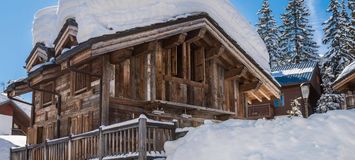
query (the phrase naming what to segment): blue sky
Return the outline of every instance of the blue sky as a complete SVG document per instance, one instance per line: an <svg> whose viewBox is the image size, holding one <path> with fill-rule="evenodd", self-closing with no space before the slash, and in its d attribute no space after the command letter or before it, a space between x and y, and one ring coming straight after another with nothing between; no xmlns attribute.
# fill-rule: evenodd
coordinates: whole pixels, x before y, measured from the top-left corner
<svg viewBox="0 0 355 160"><path fill-rule="evenodd" d="M2 4L0 6L0 29L1 33L0 40L1 55L0 62L0 82L6 82L9 80L27 76L23 68L25 59L26 59L32 49L32 41L31 32L33 16L37 10L48 6L57 4L57 0L2 0ZM322 33L320 24L327 19L325 12L325 10L328 4L328 0L306 0L312 10L312 22L317 29L316 38L318 41L321 39ZM260 8L262 0L231 0L238 10L254 25L257 21L256 11ZM287 0L270 0L271 6L274 12L275 17L279 20L280 15L284 10L287 4Z"/></svg>

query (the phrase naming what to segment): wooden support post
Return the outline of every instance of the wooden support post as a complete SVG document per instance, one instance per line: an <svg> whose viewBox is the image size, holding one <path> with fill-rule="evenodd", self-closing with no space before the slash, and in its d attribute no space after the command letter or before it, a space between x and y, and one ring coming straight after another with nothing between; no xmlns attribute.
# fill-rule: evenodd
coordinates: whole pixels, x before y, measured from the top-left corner
<svg viewBox="0 0 355 160"><path fill-rule="evenodd" d="M172 130L172 140L176 140L177 138L176 134L176 130L178 126L178 121L177 120L173 120L174 126Z"/></svg>
<svg viewBox="0 0 355 160"><path fill-rule="evenodd" d="M146 160L147 158L147 150L146 146L147 142L147 118L141 116L141 118L139 118L139 140L138 151L139 155L138 156L138 160Z"/></svg>
<svg viewBox="0 0 355 160"><path fill-rule="evenodd" d="M9 159L12 160L13 159L12 156L13 158L12 153L12 148L10 148L10 155Z"/></svg>
<svg viewBox="0 0 355 160"><path fill-rule="evenodd" d="M98 156L99 160L102 160L104 156L104 138L102 132L102 125L99 129L99 142L98 146L99 144L98 149L99 147Z"/></svg>
<svg viewBox="0 0 355 160"><path fill-rule="evenodd" d="M100 125L109 125L109 108L110 90L110 83L112 75L113 73L114 75L114 69L113 65L110 64L110 56L108 55L104 55L102 59L103 68L102 77L102 103L101 107L102 107L101 123L103 123Z"/></svg>
<svg viewBox="0 0 355 160"><path fill-rule="evenodd" d="M29 159L28 148L28 144L26 144L25 147L25 160L28 160ZM10 158L10 160L11 160L11 159Z"/></svg>
<svg viewBox="0 0 355 160"><path fill-rule="evenodd" d="M67 159L69 160L73 159L71 158L72 156L72 135L69 135L68 145L67 149L68 147L68 155Z"/></svg>
<svg viewBox="0 0 355 160"><path fill-rule="evenodd" d="M211 97L209 101L210 108L213 108L218 109L219 105L218 107L218 66L215 60L211 60L209 64L209 83L210 97Z"/></svg>
<svg viewBox="0 0 355 160"><path fill-rule="evenodd" d="M45 155L44 156L44 160L48 160L49 158L49 151L48 144L48 140L46 139L44 143L44 151Z"/></svg>

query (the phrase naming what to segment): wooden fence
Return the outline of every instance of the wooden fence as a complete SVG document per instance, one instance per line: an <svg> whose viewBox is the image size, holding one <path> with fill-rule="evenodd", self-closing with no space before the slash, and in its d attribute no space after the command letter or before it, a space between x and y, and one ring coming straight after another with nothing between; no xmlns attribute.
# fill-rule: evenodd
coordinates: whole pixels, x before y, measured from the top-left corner
<svg viewBox="0 0 355 160"><path fill-rule="evenodd" d="M251 105L248 106L248 112L247 110L248 116L248 118L252 119L267 118L272 118L273 116L273 111L272 106L268 103L265 104Z"/></svg>
<svg viewBox="0 0 355 160"><path fill-rule="evenodd" d="M81 160L96 159L100 160L105 159L134 159L143 160L155 158L161 158L165 157L164 148L164 143L175 139L175 133L176 125L173 123L155 121L148 119L144 116L141 116L140 118L121 123L114 124L110 126L103 126L96 130L77 135L62 138L53 140L47 140L41 144L31 145L19 148L14 148L10 149L10 160Z"/></svg>

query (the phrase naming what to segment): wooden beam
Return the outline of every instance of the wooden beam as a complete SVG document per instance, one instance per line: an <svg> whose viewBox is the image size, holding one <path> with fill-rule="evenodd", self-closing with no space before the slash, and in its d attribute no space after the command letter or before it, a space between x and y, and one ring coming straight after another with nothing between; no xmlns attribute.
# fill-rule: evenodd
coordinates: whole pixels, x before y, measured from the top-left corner
<svg viewBox="0 0 355 160"><path fill-rule="evenodd" d="M225 73L225 80L231 80L240 78L247 72L247 68L245 67L241 67L243 68L235 68L230 70L226 72Z"/></svg>
<svg viewBox="0 0 355 160"><path fill-rule="evenodd" d="M253 82L244 84L240 86L240 90L243 92L246 92L252 90L257 90L262 84L262 82L260 81L255 81Z"/></svg>
<svg viewBox="0 0 355 160"><path fill-rule="evenodd" d="M206 28L202 28L202 29L192 31L188 33L186 40L187 43L192 43L201 39L204 38L205 34L206 34L207 30Z"/></svg>
<svg viewBox="0 0 355 160"><path fill-rule="evenodd" d="M258 92L262 95L268 100L270 101L271 99L271 97L265 93L266 92L261 89L259 89Z"/></svg>
<svg viewBox="0 0 355 160"><path fill-rule="evenodd" d="M114 75L114 69L113 65L111 65L109 61L110 59L109 55L104 55L102 58L102 65L103 63L102 72L102 91L101 112L101 125L108 125L109 123L109 111L110 103L109 105L110 97L110 83L112 75L113 73Z"/></svg>
<svg viewBox="0 0 355 160"><path fill-rule="evenodd" d="M187 34L185 33L181 33L183 34L179 34L171 37L167 39L163 40L162 44L163 48L172 48L181 44L184 42L187 36Z"/></svg>
<svg viewBox="0 0 355 160"><path fill-rule="evenodd" d="M252 91L251 91L248 93L252 95L250 96L252 96L260 102L263 102L262 98L258 96Z"/></svg>
<svg viewBox="0 0 355 160"><path fill-rule="evenodd" d="M218 41L215 40L214 37L213 37L209 35L205 35L202 39L204 39L202 40L210 46L212 46L212 47L217 45L218 43L219 45Z"/></svg>
<svg viewBox="0 0 355 160"><path fill-rule="evenodd" d="M151 52L155 50L156 44L157 42L155 41L153 42L146 43L136 46L135 48L134 46L133 55L141 54L145 54Z"/></svg>
<svg viewBox="0 0 355 160"><path fill-rule="evenodd" d="M133 48L125 48L127 49L122 49L114 52L110 54L110 60L111 64L118 64L122 62L133 55Z"/></svg>
<svg viewBox="0 0 355 160"><path fill-rule="evenodd" d="M219 57L225 52L226 48L224 46L220 46L220 47L213 48L208 51L207 53L208 57L206 57L206 61L207 61L218 58Z"/></svg>

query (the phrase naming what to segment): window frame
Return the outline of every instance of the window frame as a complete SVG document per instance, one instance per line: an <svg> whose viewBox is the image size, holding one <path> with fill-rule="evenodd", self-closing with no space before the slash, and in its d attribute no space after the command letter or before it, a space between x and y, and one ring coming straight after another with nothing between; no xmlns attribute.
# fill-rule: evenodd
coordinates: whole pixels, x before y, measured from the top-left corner
<svg viewBox="0 0 355 160"><path fill-rule="evenodd" d="M73 72L72 71L71 76L72 95L75 96L85 92L89 90L90 88L90 75L82 73L77 72ZM92 67L88 64L85 64L81 66L77 69L85 72L89 72L91 68ZM77 87L80 80L84 81L82 86L81 88L75 88ZM82 76L83 77L78 77L78 76Z"/></svg>
<svg viewBox="0 0 355 160"><path fill-rule="evenodd" d="M46 92L41 92L41 107L44 108L45 108L53 104L54 100L54 95L50 93ZM55 90L55 86L54 82L49 82L49 83L42 85L42 89L48 90L53 92ZM44 98L48 98L48 102L47 99Z"/></svg>

